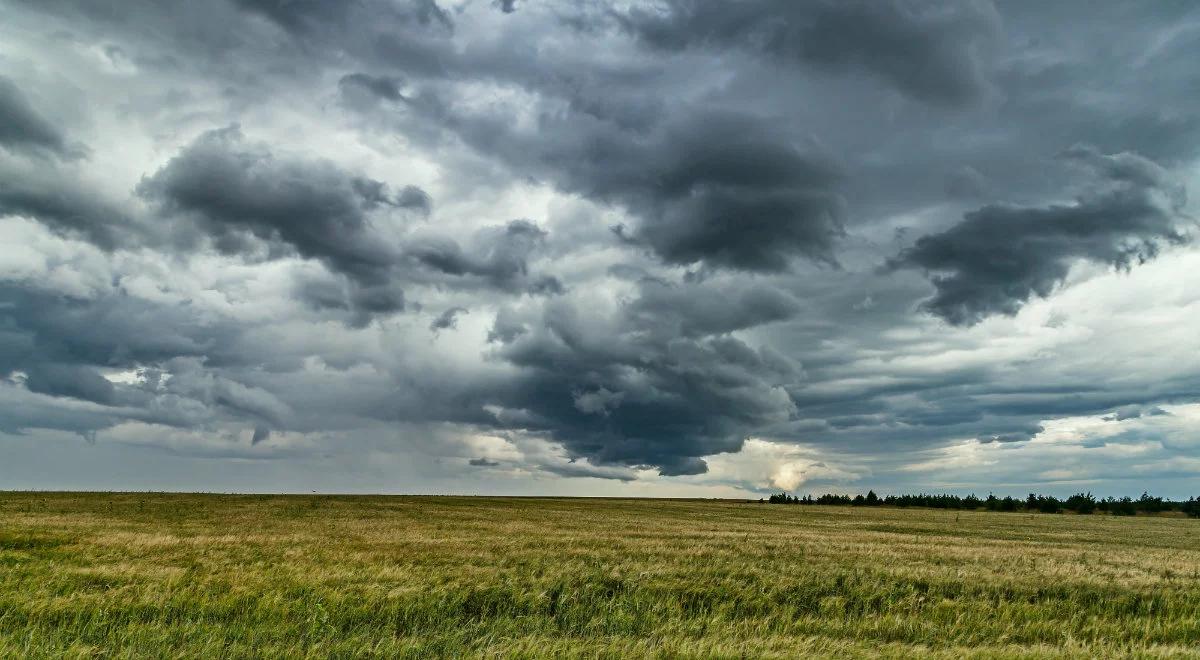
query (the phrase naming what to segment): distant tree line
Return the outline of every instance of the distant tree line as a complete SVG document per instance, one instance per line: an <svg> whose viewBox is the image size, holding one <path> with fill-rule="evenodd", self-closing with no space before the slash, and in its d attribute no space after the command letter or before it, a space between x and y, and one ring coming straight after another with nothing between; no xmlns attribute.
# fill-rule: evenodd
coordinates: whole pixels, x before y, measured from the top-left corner
<svg viewBox="0 0 1200 660"><path fill-rule="evenodd" d="M1145 491L1137 500L1129 497L1100 499L1089 493L1078 493L1065 499L1031 493L1024 500L1007 496L1001 499L991 494L982 499L973 494L965 496L946 494L911 494L879 496L872 490L865 495L825 494L817 496L807 495L799 497L785 493L772 494L768 499L759 501L777 504L868 506L917 507L944 509L973 510L985 509L990 511L1058 513L1068 511L1080 514L1104 513L1129 516L1139 513L1156 513L1170 511L1178 511L1200 519L1200 498L1190 498L1186 501L1172 501L1150 495Z"/></svg>

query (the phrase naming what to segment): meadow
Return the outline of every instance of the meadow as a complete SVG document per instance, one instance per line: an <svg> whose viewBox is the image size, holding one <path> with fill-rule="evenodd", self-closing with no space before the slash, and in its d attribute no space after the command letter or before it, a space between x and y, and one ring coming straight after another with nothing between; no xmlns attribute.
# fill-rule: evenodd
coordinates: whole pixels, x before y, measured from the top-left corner
<svg viewBox="0 0 1200 660"><path fill-rule="evenodd" d="M1200 521L1178 517L1118 517L854 507L786 506L730 501L503 498L0 493L0 657L564 657L1094 657L1099 656L1200 657Z"/></svg>

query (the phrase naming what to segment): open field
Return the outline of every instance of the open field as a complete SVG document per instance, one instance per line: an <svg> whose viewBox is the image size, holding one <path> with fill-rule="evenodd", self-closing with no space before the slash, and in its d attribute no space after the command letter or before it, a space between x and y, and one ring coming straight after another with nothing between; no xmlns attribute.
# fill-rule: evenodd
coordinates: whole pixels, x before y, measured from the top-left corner
<svg viewBox="0 0 1200 660"><path fill-rule="evenodd" d="M702 656L1057 656L1127 655L1200 657L1200 521L1176 518L1084 516L769 505L718 501L0 493L0 656L457 656L461 655Z"/></svg>

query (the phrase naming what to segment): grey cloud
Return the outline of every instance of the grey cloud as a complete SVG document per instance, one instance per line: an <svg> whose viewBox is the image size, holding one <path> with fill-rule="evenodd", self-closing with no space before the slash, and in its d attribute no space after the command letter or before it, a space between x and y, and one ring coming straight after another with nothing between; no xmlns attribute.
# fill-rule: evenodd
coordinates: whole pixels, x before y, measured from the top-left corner
<svg viewBox="0 0 1200 660"><path fill-rule="evenodd" d="M507 161L517 171L549 180L561 189L624 207L641 220L632 232L619 228L619 235L634 244L643 244L669 264L699 264L741 270L766 272L786 270L793 259L800 257L833 264L834 241L843 234L844 202L838 190L843 172L822 150L778 129L772 120L742 113L689 112L667 124L648 128L624 128L615 122L582 116L542 119L537 135L517 132L500 116L462 116L441 101L426 99L414 105L445 123L467 142Z"/></svg>
<svg viewBox="0 0 1200 660"><path fill-rule="evenodd" d="M405 293L398 283L390 282L363 285L353 280L322 277L301 277L294 282L293 295L306 303L313 309L321 311L337 310L345 315L344 319L353 327L362 327L368 324L376 315L404 311L406 307Z"/></svg>
<svg viewBox="0 0 1200 660"><path fill-rule="evenodd" d="M540 470L566 477L607 479L627 482L635 479L636 475L628 470L617 468L591 465L586 463L573 461L564 463L551 463L539 465Z"/></svg>
<svg viewBox="0 0 1200 660"><path fill-rule="evenodd" d="M1146 417L1167 416L1171 414L1157 406L1148 406L1135 404L1120 407L1110 415L1103 418L1107 421L1124 421Z"/></svg>
<svg viewBox="0 0 1200 660"><path fill-rule="evenodd" d="M70 365L51 363L43 363L30 366L24 385L31 391L54 396L65 396L94 402L105 405L112 405L115 401L115 389L113 384L93 369L77 365Z"/></svg>
<svg viewBox="0 0 1200 660"><path fill-rule="evenodd" d="M0 75L0 145L13 150L49 153L64 157L76 157L82 155L82 148L77 146L69 146L66 138L60 130L36 111L22 92L12 80Z"/></svg>
<svg viewBox="0 0 1200 660"><path fill-rule="evenodd" d="M41 361L123 368L156 362L180 356L206 356L218 360L224 357L220 349L230 347L238 330L228 326L197 328L196 312L187 305L156 304L117 292L104 294L89 300L74 299L51 291L38 291L11 283L0 284L0 301L5 318L10 320L9 329L27 337L33 350L19 357ZM11 342L18 350L24 343Z"/></svg>
<svg viewBox="0 0 1200 660"><path fill-rule="evenodd" d="M706 2L694 0L669 0L663 9L638 7L618 17L622 26L651 46L665 51L701 47L739 49L834 71L861 70L882 78L909 95L938 104L958 105L978 99L987 89L985 53L987 43L999 29L999 18L989 0L961 2L882 0L822 0L798 3L787 0L755 0L744 2Z"/></svg>
<svg viewBox="0 0 1200 660"><path fill-rule="evenodd" d="M657 327L659 332L690 337L724 333L790 319L800 311L801 304L789 295L775 288L760 284L711 284L707 285L685 284L676 285L647 278L640 283L638 296L626 306L625 312L646 327Z"/></svg>
<svg viewBox="0 0 1200 660"><path fill-rule="evenodd" d="M979 436L978 441L983 444L998 443L1026 442L1033 439L1045 429L1040 425L1035 425L1027 428L1018 429L988 434Z"/></svg>
<svg viewBox="0 0 1200 660"><path fill-rule="evenodd" d="M971 325L992 314L1014 315L1032 296L1046 297L1064 280L1073 261L1083 259L1125 268L1155 258L1163 244L1178 244L1188 240L1180 227L1184 192L1159 165L1132 153L1104 155L1089 147L1075 147L1064 153L1064 158L1084 166L1094 175L1074 203L1032 207L989 205L966 214L962 222L941 233L923 237L891 262L891 268L919 268L929 273L937 293L923 307L954 325Z"/></svg>
<svg viewBox="0 0 1200 660"><path fill-rule="evenodd" d="M252 418L260 418L280 425L293 413L288 406L268 391L216 376L212 384L211 401Z"/></svg>
<svg viewBox="0 0 1200 660"><path fill-rule="evenodd" d="M428 193L416 186L409 185L404 187L395 199L395 205L401 208L417 211L426 216L430 214L432 210L432 199Z"/></svg>
<svg viewBox="0 0 1200 660"><path fill-rule="evenodd" d="M488 333L487 339L488 343L510 343L522 334L528 331L528 327L513 311L510 307L505 306L500 308L497 313L492 326Z"/></svg>
<svg viewBox="0 0 1200 660"><path fill-rule="evenodd" d="M225 325L199 322L197 314L186 305L174 307L155 304L118 293L101 294L92 299L72 299L47 291L40 292L7 284L0 287L0 316L11 330L7 338L0 337L0 371L7 375L23 371L25 388L32 393L89 402L102 407L76 420L75 432L94 431L127 419L183 427L202 426L223 415L284 425L292 413L289 407L268 391L217 374L203 363L247 365L251 361L240 353L236 339L241 330ZM105 368L122 371L137 370L142 375L136 383L115 383L103 377L99 371ZM61 427L51 419L40 420L45 427Z"/></svg>
<svg viewBox="0 0 1200 660"><path fill-rule="evenodd" d="M377 97L391 101L397 101L403 98L401 91L403 81L399 78L383 76L373 76L363 73L354 73L343 76L339 81L339 86L344 94L351 94L358 90L365 91Z"/></svg>
<svg viewBox="0 0 1200 660"><path fill-rule="evenodd" d="M94 439L96 430L110 427L125 419L125 411L114 409L88 402L56 399L8 384L0 383L0 431L9 434L24 434L33 429L53 429L76 433L85 439ZM12 438L5 438L8 443Z"/></svg>
<svg viewBox="0 0 1200 660"><path fill-rule="evenodd" d="M247 9L261 14L289 30L304 33L319 29L327 25L342 22L349 10L342 3L328 2L321 0L236 0L236 4Z"/></svg>
<svg viewBox="0 0 1200 660"><path fill-rule="evenodd" d="M436 0L412 0L402 3L390 3L375 1L345 3L322 0L235 0L237 4L249 10L262 14L286 29L302 36L329 29L347 27L356 13L379 20L408 22L413 21L421 25L439 24L448 29L454 25L450 15L437 4Z"/></svg>
<svg viewBox="0 0 1200 660"><path fill-rule="evenodd" d="M473 458L468 461L468 465L475 467L494 467L499 466L499 462L491 461L485 458Z"/></svg>
<svg viewBox="0 0 1200 660"><path fill-rule="evenodd" d="M334 52L343 52L393 67L412 75L444 75L447 71L447 60L453 60L453 53L447 44L455 29L453 17L434 0L409 0L405 2L390 2L386 0L361 0L354 2L326 2L322 0L237 0L237 4L248 12L266 17L292 38L292 46L305 57L320 59Z"/></svg>
<svg viewBox="0 0 1200 660"><path fill-rule="evenodd" d="M0 157L0 216L17 215L30 217L63 235L82 237L107 250L138 243L145 234L146 229L119 205L111 200L101 191L95 190L79 180L78 173L55 164L23 162Z"/></svg>
<svg viewBox="0 0 1200 660"><path fill-rule="evenodd" d="M432 199L429 194L417 186L407 185L398 193L393 196L385 183L367 178L356 177L350 180L351 186L362 198L366 210L373 210L381 206L387 206L414 211L423 216L428 216L432 211Z"/></svg>
<svg viewBox="0 0 1200 660"><path fill-rule="evenodd" d="M253 431L251 442L252 445L256 445L268 439L269 439L271 433L270 429L264 426L256 426Z"/></svg>
<svg viewBox="0 0 1200 660"><path fill-rule="evenodd" d="M458 286L466 286L473 282L506 291L548 295L562 293L563 287L558 279L549 275L540 275L530 272L529 261L543 246L547 233L529 220L514 220L505 225L484 227L475 232L467 249L450 237L426 234L413 237L405 248L407 259L423 267L444 275Z"/></svg>
<svg viewBox="0 0 1200 660"><path fill-rule="evenodd" d="M969 199L978 198L984 196L989 188L986 178L975 169L969 166L963 166L946 176L946 192L951 198Z"/></svg>
<svg viewBox="0 0 1200 660"><path fill-rule="evenodd" d="M588 414L607 415L610 408L617 408L625 395L620 392L612 392L602 387L593 391L579 392L573 394L575 406L579 411Z"/></svg>
<svg viewBox="0 0 1200 660"><path fill-rule="evenodd" d="M452 329L457 327L457 317L461 314L469 313L467 309L462 307L453 307L447 309L439 315L431 322L429 327L431 331L435 332L445 329Z"/></svg>

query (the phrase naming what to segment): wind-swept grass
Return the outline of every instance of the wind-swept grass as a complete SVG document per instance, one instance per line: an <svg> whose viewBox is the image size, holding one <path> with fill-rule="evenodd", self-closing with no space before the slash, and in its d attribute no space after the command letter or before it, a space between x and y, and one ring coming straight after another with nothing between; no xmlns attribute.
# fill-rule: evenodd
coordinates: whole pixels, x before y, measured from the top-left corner
<svg viewBox="0 0 1200 660"><path fill-rule="evenodd" d="M338 656L798 656L1071 656L1124 655L1200 657L1200 522L1181 518L1082 516L832 507L788 507L718 501L0 493L0 657L117 656L257 657Z"/></svg>

